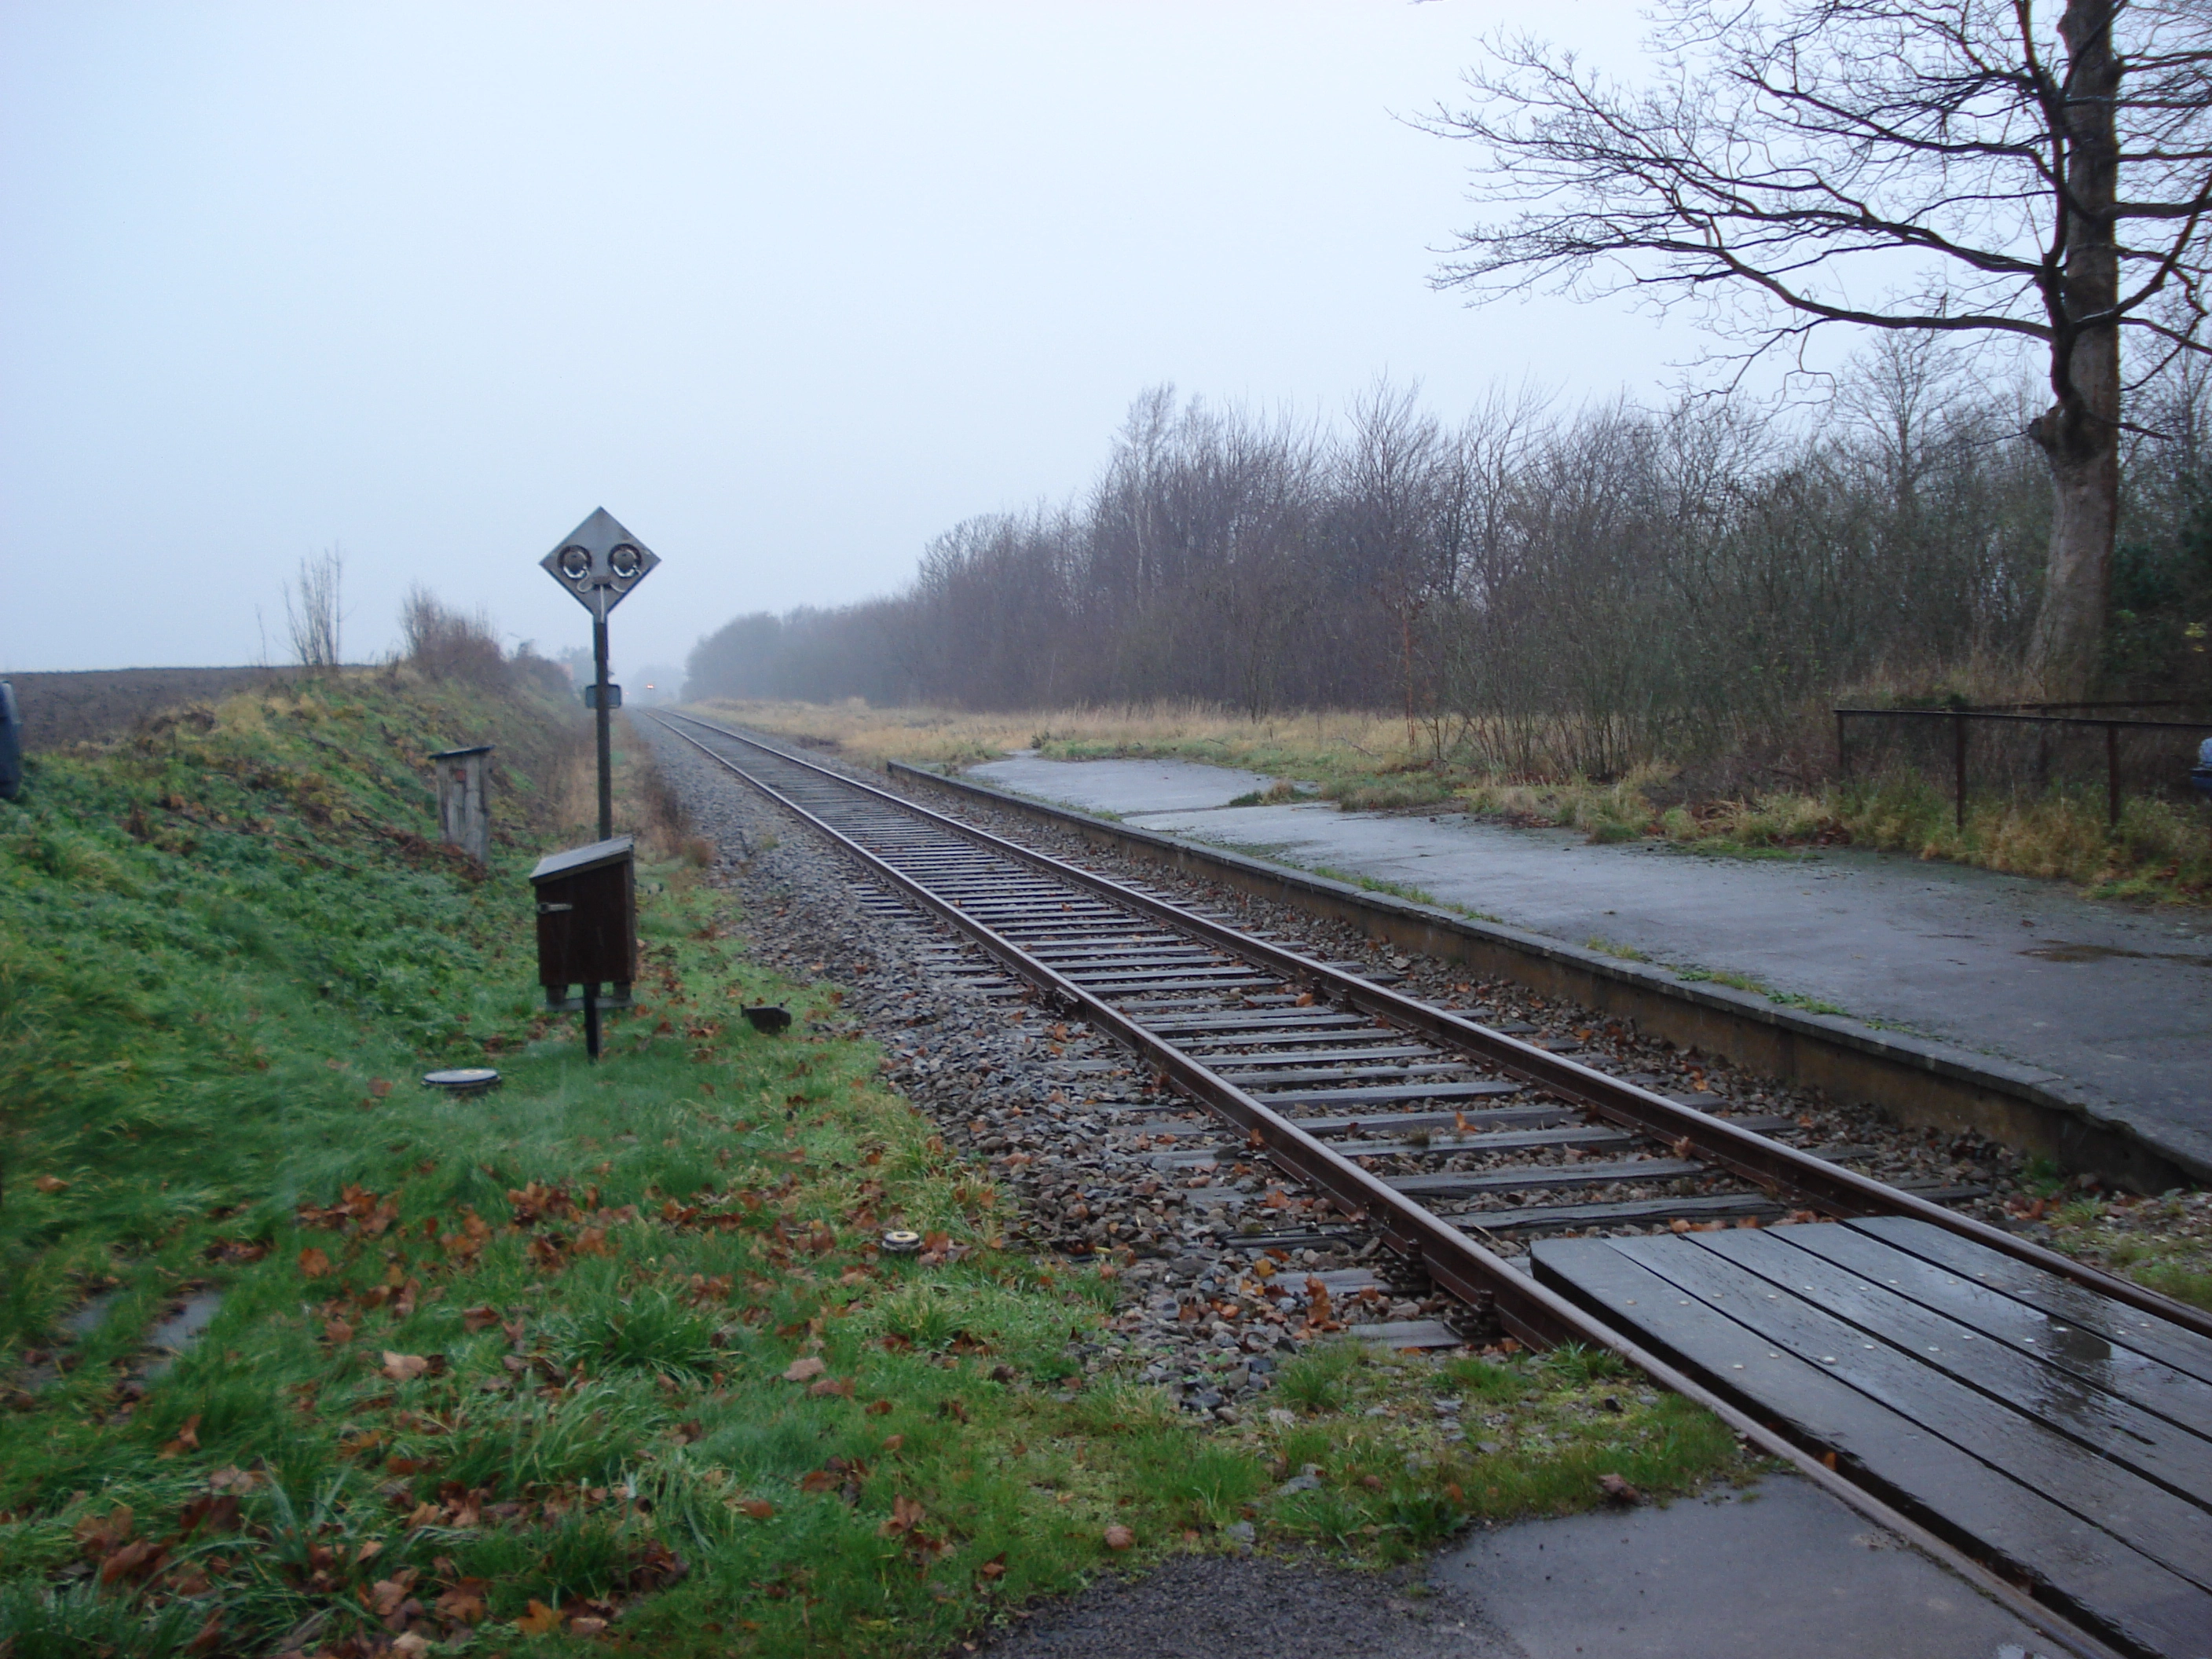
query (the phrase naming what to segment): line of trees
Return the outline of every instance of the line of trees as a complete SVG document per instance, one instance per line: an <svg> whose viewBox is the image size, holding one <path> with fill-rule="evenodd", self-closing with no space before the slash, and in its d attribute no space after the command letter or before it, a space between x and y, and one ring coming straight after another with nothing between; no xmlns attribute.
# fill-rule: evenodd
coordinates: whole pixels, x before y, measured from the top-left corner
<svg viewBox="0 0 2212 1659"><path fill-rule="evenodd" d="M1739 401L1689 399L1657 410L1624 400L1575 410L1502 392L1449 424L1405 389L1378 386L1334 429L1148 392L1137 400L1096 483L1073 502L969 520L933 543L906 592L851 607L744 616L698 642L685 694L1016 708L1195 698L1252 712L1316 707L1398 708L1421 745L1522 771L1613 774L1642 760L1758 746L1844 689L1966 676L1986 690L2027 650L2040 599L2052 498L2042 460L2018 436L2034 408L2029 384L2001 398L1937 341L1885 335L1820 408L1793 422ZM2200 441L2212 404L2199 374L2170 380L2148 425L2175 435L2131 447L2109 682L2137 696L2204 690L2203 623L2212 617L2212 471Z"/></svg>

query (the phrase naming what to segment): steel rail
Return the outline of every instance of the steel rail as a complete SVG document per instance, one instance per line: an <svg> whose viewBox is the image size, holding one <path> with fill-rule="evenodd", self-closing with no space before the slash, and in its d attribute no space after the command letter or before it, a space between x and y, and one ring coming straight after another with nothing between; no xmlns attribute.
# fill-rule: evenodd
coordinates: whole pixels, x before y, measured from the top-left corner
<svg viewBox="0 0 2212 1659"><path fill-rule="evenodd" d="M1075 884L1306 986L1335 1004L1400 1024L1604 1117L1679 1147L1684 1141L1697 1157L1779 1196L1784 1190L1832 1215L1896 1215L1923 1221L2207 1337L2212 1337L2212 1315L1925 1200L1567 1058L1171 904L1103 876L1002 838L863 781L854 779L712 722L680 717L903 810L996 853Z"/></svg>
<svg viewBox="0 0 2212 1659"><path fill-rule="evenodd" d="M1392 1247L1419 1260L1437 1282L1473 1305L1488 1307L1511 1333L1540 1348L1571 1342L1601 1347L1723 1421L1743 1443L1778 1461L1869 1520L1943 1563L2033 1628L2082 1659L2124 1659L2120 1653L1966 1553L1957 1543L1827 1465L1817 1447L1800 1444L1506 1261L1076 983L777 789L656 714L649 718L822 835L836 850L973 942L1044 996L1133 1048L1202 1103L1247 1131L1286 1173L1325 1192L1352 1219L1376 1221ZM1029 852L899 797L696 717L677 715L854 791L871 795L997 854ZM1086 875L1038 854L1024 860L1069 876ZM1180 926L1197 917L1146 900L1146 914L1170 911ZM1145 898L1108 881L1103 886L1135 900Z"/></svg>

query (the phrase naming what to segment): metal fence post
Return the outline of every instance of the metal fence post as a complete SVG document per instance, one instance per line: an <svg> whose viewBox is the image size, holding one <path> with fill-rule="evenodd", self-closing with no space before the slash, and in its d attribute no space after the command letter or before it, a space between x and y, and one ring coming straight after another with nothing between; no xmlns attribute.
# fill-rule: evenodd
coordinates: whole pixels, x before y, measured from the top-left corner
<svg viewBox="0 0 2212 1659"><path fill-rule="evenodd" d="M2108 820L2111 827L2117 828L2120 815L2120 790L2118 759L2118 724L2106 721L2105 728L2108 779Z"/></svg>
<svg viewBox="0 0 2212 1659"><path fill-rule="evenodd" d="M1849 759L1845 742L1844 713L1839 709L1835 712L1836 745L1837 749L1838 781L1847 781L1849 777Z"/></svg>
<svg viewBox="0 0 2212 1659"><path fill-rule="evenodd" d="M1957 829L1963 832L1966 791L1967 772L1966 716L1962 711L1954 711L1952 717L1954 754L1954 823Z"/></svg>

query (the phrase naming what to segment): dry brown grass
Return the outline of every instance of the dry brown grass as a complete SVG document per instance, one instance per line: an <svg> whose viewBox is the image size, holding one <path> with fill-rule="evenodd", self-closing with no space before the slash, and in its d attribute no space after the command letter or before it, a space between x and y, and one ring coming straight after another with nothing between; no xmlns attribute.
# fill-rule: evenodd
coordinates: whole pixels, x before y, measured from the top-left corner
<svg viewBox="0 0 2212 1659"><path fill-rule="evenodd" d="M612 723L614 833L636 836L642 854L658 862L681 860L692 867L703 867L713 861L713 843L694 833L675 792L657 765L652 748L623 713L617 712ZM556 786L557 817L564 837L580 843L597 838L597 754L587 724L580 728L581 736L563 758Z"/></svg>
<svg viewBox="0 0 2212 1659"><path fill-rule="evenodd" d="M1164 702L1068 709L976 714L929 708L873 708L857 698L834 704L720 699L696 706L700 714L766 732L833 743L846 757L879 766L888 760L966 765L1031 748L1072 758L1095 758L1114 754L1170 756L1263 770L1305 769L1301 776L1352 771L1375 775L1421 764L1400 720L1360 711L1322 711L1253 718L1202 703Z"/></svg>

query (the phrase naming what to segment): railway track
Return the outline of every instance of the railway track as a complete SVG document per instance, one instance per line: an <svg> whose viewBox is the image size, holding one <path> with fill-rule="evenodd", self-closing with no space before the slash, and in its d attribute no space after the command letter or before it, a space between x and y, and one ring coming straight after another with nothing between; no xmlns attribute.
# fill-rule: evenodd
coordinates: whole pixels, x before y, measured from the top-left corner
<svg viewBox="0 0 2212 1659"><path fill-rule="evenodd" d="M2084 1598L1902 1490L1881 1465L1776 1413L1679 1352L1559 1276L1527 1271L1507 1251L1562 1235L1671 1236L1852 1217L1920 1231L2138 1317L2148 1316L2212 1348L2212 1319L1946 1207L1978 1188L1888 1186L1849 1166L1866 1148L1793 1146L1794 1119L1717 1114L1581 1063L1571 1055L1407 996L1349 965L1322 961L1135 884L1048 855L736 731L688 716L653 715L665 729L811 826L858 866L881 902L915 908L942 923L1059 1017L1083 1022L1133 1052L1162 1085L1205 1107L1223 1127L1208 1139L1163 1136L1152 1155L1164 1180L1202 1178L1221 1166L1272 1164L1297 1208L1370 1230L1463 1305L1526 1344L1603 1346L1722 1415L1747 1440L1960 1568L2077 1653L2179 1651L2085 1609ZM1431 1340L1421 1328L1384 1327L1383 1340Z"/></svg>

